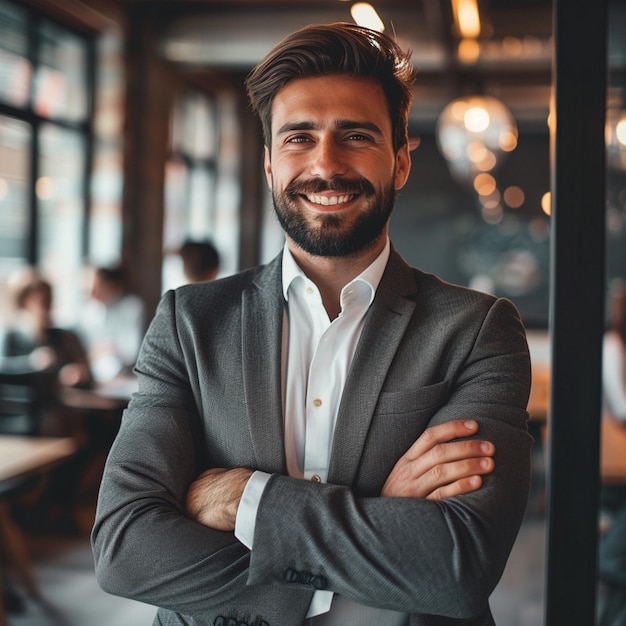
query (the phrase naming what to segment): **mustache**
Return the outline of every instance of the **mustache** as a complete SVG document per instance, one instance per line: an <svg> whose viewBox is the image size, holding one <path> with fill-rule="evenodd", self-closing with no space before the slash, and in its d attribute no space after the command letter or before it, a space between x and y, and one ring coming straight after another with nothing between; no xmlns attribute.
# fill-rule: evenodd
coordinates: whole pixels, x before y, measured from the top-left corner
<svg viewBox="0 0 626 626"><path fill-rule="evenodd" d="M284 192L290 196L301 195L308 195L326 191L330 191L347 194L363 194L367 196L371 196L375 195L375 188L367 179L361 178L356 179L334 178L330 180L316 179L312 179L304 181L293 181L287 185Z"/></svg>

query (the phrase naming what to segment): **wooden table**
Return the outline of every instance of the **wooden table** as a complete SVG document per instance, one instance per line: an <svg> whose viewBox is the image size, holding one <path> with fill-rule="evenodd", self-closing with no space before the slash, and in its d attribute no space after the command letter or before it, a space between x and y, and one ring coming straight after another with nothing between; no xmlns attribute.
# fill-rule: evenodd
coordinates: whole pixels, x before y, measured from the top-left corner
<svg viewBox="0 0 626 626"><path fill-rule="evenodd" d="M137 389L137 378L133 375L125 375L114 378L110 381L98 383L91 389L69 388L63 388L60 392L61 401L67 407L81 410L112 411L124 409L128 403L132 395Z"/></svg>
<svg viewBox="0 0 626 626"><path fill-rule="evenodd" d="M73 455L77 449L77 444L73 438L24 437L6 435L0 437L0 489L7 483L26 477L31 474L44 472L51 467Z"/></svg>
<svg viewBox="0 0 626 626"><path fill-rule="evenodd" d="M21 531L11 518L9 508L9 500L12 486L17 485L23 479L47 472L53 467L69 459L78 450L77 442L72 438L25 437L13 436L0 436L0 626L6 626L8 622L3 604L4 575L10 566L14 567L22 583L32 597L45 604L38 588L31 566L27 548Z"/></svg>

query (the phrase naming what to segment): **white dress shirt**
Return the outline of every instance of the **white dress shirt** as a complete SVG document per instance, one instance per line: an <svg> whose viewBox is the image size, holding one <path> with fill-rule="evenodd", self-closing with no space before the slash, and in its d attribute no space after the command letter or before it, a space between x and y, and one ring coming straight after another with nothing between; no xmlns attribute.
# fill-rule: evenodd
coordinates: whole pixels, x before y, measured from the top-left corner
<svg viewBox="0 0 626 626"><path fill-rule="evenodd" d="M326 483L337 414L344 386L369 307L372 301L390 255L390 245L388 239L385 248L372 264L343 288L340 297L341 311L336 319L330 320L323 304L318 287L302 272L285 244L282 271L283 292L287 304L283 335L283 361L282 365L285 447L288 476ZM359 624L375 624L379 626L402 626L409 620L405 614L363 606L325 590L317 590L314 594L307 616L307 625L324 626ZM235 536L252 550L257 507L269 475L258 471L253 474L246 487L237 514Z"/></svg>
<svg viewBox="0 0 626 626"><path fill-rule="evenodd" d="M626 351L620 338L616 331L607 331L604 336L603 341L602 364L602 385L605 404L611 414L616 418L622 421L626 421Z"/></svg>

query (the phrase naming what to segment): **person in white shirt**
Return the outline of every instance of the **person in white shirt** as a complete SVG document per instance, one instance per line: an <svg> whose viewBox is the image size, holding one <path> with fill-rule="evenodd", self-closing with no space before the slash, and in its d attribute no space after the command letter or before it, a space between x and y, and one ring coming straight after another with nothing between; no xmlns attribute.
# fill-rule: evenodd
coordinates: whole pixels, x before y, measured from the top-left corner
<svg viewBox="0 0 626 626"><path fill-rule="evenodd" d="M139 382L105 467L92 539L98 581L105 590L159 606L154 625L271 626L375 626L493 625L488 599L501 575L522 520L528 496L531 438L527 432L530 362L523 325L512 302L445 282L408 265L389 242L388 224L396 196L410 173L407 122L415 75L410 56L387 35L351 24L311 25L287 37L247 76L248 95L262 122L265 144L264 166L276 213L286 235L285 249L270 263L223 279L178 288L165 294L147 333L136 367Z"/></svg>
<svg viewBox="0 0 626 626"><path fill-rule="evenodd" d="M601 490L601 503L602 525L598 548L598 569L600 588L598 608L598 626L617 626L626 623L626 490L623 485L603 484ZM626 428L626 285L620 282L614 285L609 294L609 324L603 338L602 365L602 383L604 406L603 419L620 421Z"/></svg>
<svg viewBox="0 0 626 626"><path fill-rule="evenodd" d="M603 394L606 408L612 417L626 423L626 286L621 285L614 288L610 295L610 324L603 338Z"/></svg>
<svg viewBox="0 0 626 626"><path fill-rule="evenodd" d="M126 292L123 269L115 267L99 267L94 270L89 293L90 297L83 308L79 330L88 348L91 367L94 377L99 382L107 382L121 375L129 374L135 364L144 332L144 308L141 300L137 295Z"/></svg>

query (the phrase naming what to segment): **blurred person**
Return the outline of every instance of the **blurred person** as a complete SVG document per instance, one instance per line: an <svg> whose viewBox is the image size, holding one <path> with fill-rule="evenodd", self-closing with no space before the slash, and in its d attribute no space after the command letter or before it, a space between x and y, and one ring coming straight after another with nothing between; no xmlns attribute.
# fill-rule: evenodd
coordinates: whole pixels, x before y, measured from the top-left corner
<svg viewBox="0 0 626 626"><path fill-rule="evenodd" d="M137 357L144 332L144 306L139 297L126 291L123 270L119 268L97 267L93 273L89 300L85 303L81 317L80 331L87 345L90 362L95 379L99 382L109 381L118 376L131 373Z"/></svg>
<svg viewBox="0 0 626 626"><path fill-rule="evenodd" d="M14 327L6 329L2 336L0 352L0 365L4 370L18 372L43 371L53 371L56 375L59 384L63 386L90 387L93 381L87 353L78 335L70 329L55 326L53 322L53 289L51 284L43 278L35 274L16 288L15 302L18 315Z"/></svg>
<svg viewBox="0 0 626 626"><path fill-rule="evenodd" d="M196 283L214 280L218 274L220 261L219 253L213 244L207 240L202 241L186 240L180 247L179 252L183 265L183 272L186 280L190 283Z"/></svg>
<svg viewBox="0 0 626 626"><path fill-rule="evenodd" d="M602 376L603 394L606 407L612 417L626 424L626 285L619 283L613 287L610 293L609 314L609 326L603 337L603 372Z"/></svg>
<svg viewBox="0 0 626 626"><path fill-rule="evenodd" d="M626 488L619 485L603 485L601 489L601 531L599 545L599 573L600 585L598 626L624 626L626 622ZM605 409L603 419L615 419L626 427L626 285L620 282L611 289L609 295L609 324L603 338L602 367L602 386Z"/></svg>
<svg viewBox="0 0 626 626"><path fill-rule="evenodd" d="M528 497L531 439L526 430L531 364L523 326L512 302L450 284L407 264L389 241L388 224L396 196L410 173L407 123L415 74L410 56L387 35L351 24L312 25L288 36L247 76L250 101L261 119L265 142L264 167L276 214L286 235L284 248L272 262L226 278L181 287L164 295L145 338L136 367L140 390L132 397L107 461L92 536L97 578L104 590L159 606L154 625L375 626L494 625L488 598L500 578L523 517Z"/></svg>
<svg viewBox="0 0 626 626"><path fill-rule="evenodd" d="M75 532L79 530L74 514L81 487L82 473L89 462L89 426L85 426L83 413L65 405L60 390L64 387L90 388L94 384L86 351L78 335L72 330L56 326L53 322L53 286L36 272L32 272L25 278L14 281L16 310L18 314L14 325L3 334L0 351L0 368L7 372L40 374L33 379L41 411L35 435L73 437L78 444L78 450L70 461L50 471L43 489L38 492L36 507L29 503L22 509L16 506L14 513L23 525L32 530Z"/></svg>

